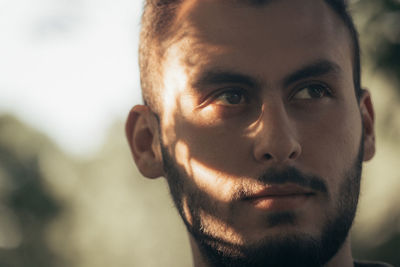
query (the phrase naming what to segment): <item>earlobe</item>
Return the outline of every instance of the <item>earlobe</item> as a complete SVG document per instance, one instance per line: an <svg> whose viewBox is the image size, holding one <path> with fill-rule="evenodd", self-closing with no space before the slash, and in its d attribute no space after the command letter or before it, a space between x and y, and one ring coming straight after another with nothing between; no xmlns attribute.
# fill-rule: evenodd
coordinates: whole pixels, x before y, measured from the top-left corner
<svg viewBox="0 0 400 267"><path fill-rule="evenodd" d="M360 108L361 116L363 124L364 137L364 152L363 161L367 161L373 158L375 151L375 144L374 115L374 111L370 93L367 89L363 89L362 95L360 99Z"/></svg>
<svg viewBox="0 0 400 267"><path fill-rule="evenodd" d="M135 162L140 172L147 178L155 178L163 176L163 170L161 154L159 150L158 123L156 117L147 106L142 105L138 105L133 107L128 116L125 129L130 148Z"/></svg>

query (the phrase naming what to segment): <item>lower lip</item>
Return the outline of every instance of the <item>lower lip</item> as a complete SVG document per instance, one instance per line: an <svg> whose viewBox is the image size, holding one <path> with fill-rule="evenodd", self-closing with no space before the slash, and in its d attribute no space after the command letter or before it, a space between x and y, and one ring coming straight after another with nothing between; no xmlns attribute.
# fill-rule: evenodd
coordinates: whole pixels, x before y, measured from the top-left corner
<svg viewBox="0 0 400 267"><path fill-rule="evenodd" d="M304 205L313 195L311 194L300 194L296 195L288 195L270 196L262 197L254 199L248 200L254 207L258 209L272 211L287 210L291 210L296 209Z"/></svg>

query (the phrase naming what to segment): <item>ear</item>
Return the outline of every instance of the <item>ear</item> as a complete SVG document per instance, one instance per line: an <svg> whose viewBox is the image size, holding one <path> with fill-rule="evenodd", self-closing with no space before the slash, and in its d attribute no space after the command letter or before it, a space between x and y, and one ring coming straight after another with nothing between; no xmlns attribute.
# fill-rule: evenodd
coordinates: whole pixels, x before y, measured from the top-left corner
<svg viewBox="0 0 400 267"><path fill-rule="evenodd" d="M126 124L126 134L134 160L140 172L147 178L156 178L164 175L163 166L159 140L158 122L154 113L150 110L148 106L142 105L138 105L133 107L129 114Z"/></svg>
<svg viewBox="0 0 400 267"><path fill-rule="evenodd" d="M375 144L374 115L374 111L370 93L367 89L363 89L362 95L360 99L360 108L361 116L363 124L364 138L364 152L363 161L367 161L373 158L375 151Z"/></svg>

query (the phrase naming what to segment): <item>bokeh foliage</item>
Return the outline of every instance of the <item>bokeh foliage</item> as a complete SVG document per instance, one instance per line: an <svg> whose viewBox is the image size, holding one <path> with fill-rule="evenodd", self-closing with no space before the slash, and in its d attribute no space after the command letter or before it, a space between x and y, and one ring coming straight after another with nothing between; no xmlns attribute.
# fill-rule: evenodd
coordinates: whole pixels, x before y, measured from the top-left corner
<svg viewBox="0 0 400 267"><path fill-rule="evenodd" d="M0 266L26 266L41 267L62 266L52 251L46 239L46 230L50 221L62 211L62 207L43 183L43 174L40 169L39 158L41 153L49 151L53 153L59 153L47 138L19 122L11 116L2 116L0 120Z"/></svg>
<svg viewBox="0 0 400 267"><path fill-rule="evenodd" d="M191 255L184 227L179 219L165 184L161 180L152 182L141 178L134 166L122 129L122 123L116 124L111 130L103 148L91 158L82 159L66 155L41 133L18 121L15 117L5 115L0 117L0 267L79 267L94 266L98 267L119 266L191 266Z"/></svg>
<svg viewBox="0 0 400 267"><path fill-rule="evenodd" d="M389 79L391 82L396 83L395 87L400 98L400 0L359 0L354 2L352 8L355 12L356 20L360 21L359 27L362 49L363 62L375 71L384 75L385 79Z"/></svg>

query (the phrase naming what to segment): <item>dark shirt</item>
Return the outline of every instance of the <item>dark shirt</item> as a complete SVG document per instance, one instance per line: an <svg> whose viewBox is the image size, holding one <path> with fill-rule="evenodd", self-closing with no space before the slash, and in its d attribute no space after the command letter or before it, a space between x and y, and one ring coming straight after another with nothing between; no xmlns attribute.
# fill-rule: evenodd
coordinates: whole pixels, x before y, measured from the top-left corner
<svg viewBox="0 0 400 267"><path fill-rule="evenodd" d="M355 261L354 262L354 267L393 267L395 266L386 263L380 262L363 261L357 261L359 260Z"/></svg>

